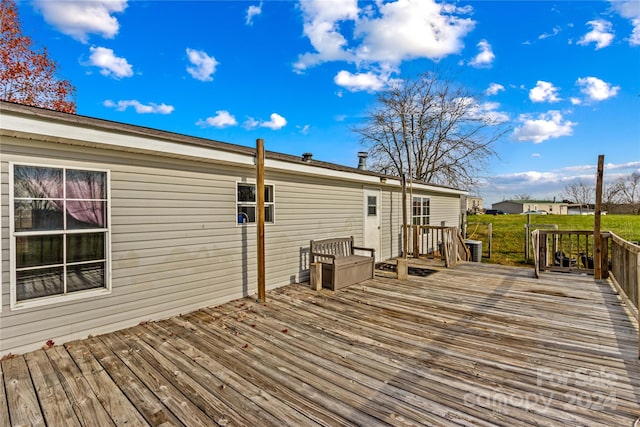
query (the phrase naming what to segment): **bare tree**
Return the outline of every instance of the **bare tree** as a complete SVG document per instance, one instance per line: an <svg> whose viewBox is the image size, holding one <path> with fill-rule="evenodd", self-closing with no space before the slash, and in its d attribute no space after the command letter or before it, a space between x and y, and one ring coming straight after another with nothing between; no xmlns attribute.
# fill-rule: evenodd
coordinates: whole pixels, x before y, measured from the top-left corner
<svg viewBox="0 0 640 427"><path fill-rule="evenodd" d="M385 91L379 94L376 107L368 113L365 124L353 130L361 136L361 142L368 148L372 169L399 176L407 175L419 181L462 188L472 187L489 159L496 155L491 145L506 132L504 115L484 109L478 98L462 87L442 78L435 72L427 72L415 79L398 82Z"/></svg>
<svg viewBox="0 0 640 427"><path fill-rule="evenodd" d="M520 194L515 194L513 200L518 201L524 201L531 200L531 195L527 193L524 193Z"/></svg>
<svg viewBox="0 0 640 427"><path fill-rule="evenodd" d="M635 172L627 176L619 178L613 183L610 191L613 193L615 202L622 204L629 205L635 214L640 214L640 172Z"/></svg>
<svg viewBox="0 0 640 427"><path fill-rule="evenodd" d="M579 205L580 213L582 213L583 207L588 207L593 200L595 196L595 187L587 185L583 180L579 179L579 180L573 182L566 185L564 189L564 195L566 198L574 203Z"/></svg>

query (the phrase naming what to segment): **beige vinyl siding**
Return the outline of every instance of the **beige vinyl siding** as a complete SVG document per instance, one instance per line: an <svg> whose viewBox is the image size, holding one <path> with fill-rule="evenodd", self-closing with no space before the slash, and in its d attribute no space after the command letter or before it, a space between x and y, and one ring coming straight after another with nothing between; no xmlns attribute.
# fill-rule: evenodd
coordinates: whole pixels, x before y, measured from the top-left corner
<svg viewBox="0 0 640 427"><path fill-rule="evenodd" d="M4 305L8 305L10 300L9 289L10 266L9 241L9 225L8 216L9 212L8 179L8 164L3 160L3 156L0 154L0 237L1 241L0 262L0 317L2 312L8 310ZM2 339L2 332L0 329L0 342ZM0 144L3 142L0 138ZM0 327L3 325L0 322Z"/></svg>
<svg viewBox="0 0 640 427"><path fill-rule="evenodd" d="M430 198L431 216L430 221L431 225L440 226L443 220L446 226L451 227L459 227L461 210L460 203L460 196L456 195L448 195L432 193L426 193L426 196Z"/></svg>
<svg viewBox="0 0 640 427"><path fill-rule="evenodd" d="M402 226L403 222L402 211L402 193L400 188L383 187L382 196L382 216L381 231L382 235L381 242L381 259L384 260L400 256L402 253ZM409 202L407 197L407 209L408 220L410 220L411 212L409 208Z"/></svg>
<svg viewBox="0 0 640 427"><path fill-rule="evenodd" d="M50 339L60 343L137 324L142 321L159 319L255 293L256 227L251 225L241 226L236 225L236 182L253 182L254 169L132 154L2 137L2 264L3 270L0 354L38 348ZM8 162L107 169L111 172L110 216L112 292L106 295L10 311L9 254ZM309 239L354 235L358 244L362 244L362 185L337 181L329 186L324 179L267 172L265 181L275 187L275 224L266 225L267 287L271 288L307 279Z"/></svg>

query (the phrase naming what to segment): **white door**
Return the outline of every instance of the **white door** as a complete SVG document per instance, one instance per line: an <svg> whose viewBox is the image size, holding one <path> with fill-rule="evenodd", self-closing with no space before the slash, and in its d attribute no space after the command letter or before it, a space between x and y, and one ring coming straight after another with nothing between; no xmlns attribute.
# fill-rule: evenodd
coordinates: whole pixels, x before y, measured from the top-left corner
<svg viewBox="0 0 640 427"><path fill-rule="evenodd" d="M381 193L379 189L364 189L364 246L366 247L375 249L375 257L376 261L381 261Z"/></svg>

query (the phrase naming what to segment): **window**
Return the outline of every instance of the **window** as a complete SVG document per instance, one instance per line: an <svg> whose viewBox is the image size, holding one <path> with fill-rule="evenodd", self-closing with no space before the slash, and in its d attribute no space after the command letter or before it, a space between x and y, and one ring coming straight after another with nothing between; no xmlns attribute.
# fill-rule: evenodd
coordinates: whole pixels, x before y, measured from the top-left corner
<svg viewBox="0 0 640 427"><path fill-rule="evenodd" d="M109 230L108 219L108 172L103 171L24 165L13 165L11 202L12 230L12 305L45 298L58 299L88 293L92 290L104 291L109 288L108 281Z"/></svg>
<svg viewBox="0 0 640 427"><path fill-rule="evenodd" d="M237 183L237 224L247 224L256 223L256 184ZM265 185L265 197L265 222L270 223L274 223L274 189L273 185Z"/></svg>
<svg viewBox="0 0 640 427"><path fill-rule="evenodd" d="M377 214L377 197L375 196L367 196L367 215L370 216L376 216Z"/></svg>
<svg viewBox="0 0 640 427"><path fill-rule="evenodd" d="M426 197L413 197L413 208L412 212L413 220L413 225L429 225L430 221L430 199Z"/></svg>

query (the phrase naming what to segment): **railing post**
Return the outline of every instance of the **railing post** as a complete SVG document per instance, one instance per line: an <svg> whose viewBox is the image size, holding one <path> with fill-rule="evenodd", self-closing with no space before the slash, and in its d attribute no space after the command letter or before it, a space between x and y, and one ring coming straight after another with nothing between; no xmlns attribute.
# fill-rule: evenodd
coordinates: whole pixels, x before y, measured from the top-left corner
<svg viewBox="0 0 640 427"><path fill-rule="evenodd" d="M636 255L635 278L635 305L637 309L638 317L638 323L640 326L640 252L637 252ZM638 339L638 357L640 360L640 332L639 330Z"/></svg>
<svg viewBox="0 0 640 427"><path fill-rule="evenodd" d="M602 233L602 241L601 239L602 245L602 278L605 279L609 277L609 238L608 234Z"/></svg>
<svg viewBox="0 0 640 427"><path fill-rule="evenodd" d="M489 223L488 226L488 258L491 259L492 253L492 223Z"/></svg>
<svg viewBox="0 0 640 427"><path fill-rule="evenodd" d="M420 246L419 238L419 230L420 226L418 225L414 225L413 228L413 256L414 258L418 258L420 254L419 250Z"/></svg>

